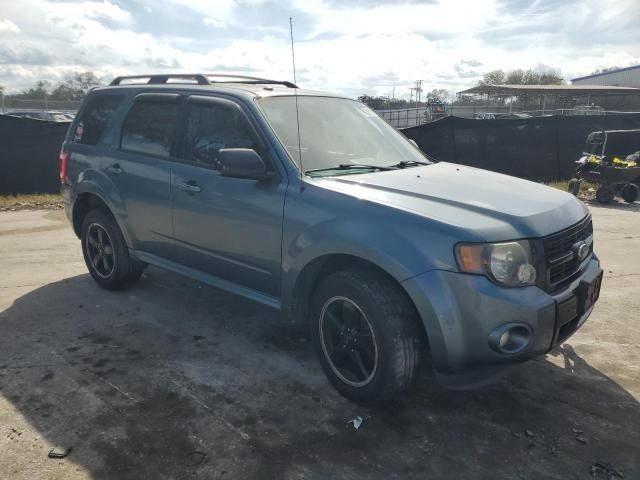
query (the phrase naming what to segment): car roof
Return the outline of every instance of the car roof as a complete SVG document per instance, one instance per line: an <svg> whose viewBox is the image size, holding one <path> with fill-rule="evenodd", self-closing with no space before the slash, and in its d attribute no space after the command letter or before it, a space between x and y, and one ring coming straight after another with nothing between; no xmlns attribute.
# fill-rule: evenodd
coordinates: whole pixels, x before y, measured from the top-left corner
<svg viewBox="0 0 640 480"><path fill-rule="evenodd" d="M231 75L180 74L173 75L157 74L159 75L151 75L124 77L117 77L109 86L93 88L93 91L118 90L127 90L134 89L140 91L172 91L181 90L195 92L217 93L254 98L298 95L348 98L341 95L306 89L302 89L289 82ZM149 79L145 82L139 81Z"/></svg>
<svg viewBox="0 0 640 480"><path fill-rule="evenodd" d="M153 91L172 91L181 90L194 92L213 93L229 94L254 98L301 95L299 96L317 96L343 98L349 98L342 95L313 90L296 88L297 89L274 85L255 85L236 83L229 83L210 85L200 85L172 83L162 85L130 84L115 86L97 87L92 91L103 91L107 90L112 91L126 90Z"/></svg>

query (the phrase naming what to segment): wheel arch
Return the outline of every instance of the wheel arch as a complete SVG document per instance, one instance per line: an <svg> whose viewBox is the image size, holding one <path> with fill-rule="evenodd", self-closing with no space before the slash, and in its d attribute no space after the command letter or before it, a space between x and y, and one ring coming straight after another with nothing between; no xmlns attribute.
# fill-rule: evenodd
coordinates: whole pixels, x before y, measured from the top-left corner
<svg viewBox="0 0 640 480"><path fill-rule="evenodd" d="M399 280L382 267L366 259L350 254L326 254L315 258L306 264L296 278L289 304L289 309L294 322L304 322L308 315L313 292L321 280L327 276L340 271L355 269L373 274L380 275L396 286L401 294L405 296L408 303L414 311L416 318L420 324L420 330L424 336L425 344L427 340L427 334L419 312L411 297Z"/></svg>
<svg viewBox="0 0 640 480"><path fill-rule="evenodd" d="M114 218L124 236L127 246L131 248L131 241L127 230L125 229L115 213L101 195L95 192L86 191L78 194L73 204L72 213L72 221L73 229L77 237L81 237L82 224L86 215L89 211L97 209L103 211Z"/></svg>

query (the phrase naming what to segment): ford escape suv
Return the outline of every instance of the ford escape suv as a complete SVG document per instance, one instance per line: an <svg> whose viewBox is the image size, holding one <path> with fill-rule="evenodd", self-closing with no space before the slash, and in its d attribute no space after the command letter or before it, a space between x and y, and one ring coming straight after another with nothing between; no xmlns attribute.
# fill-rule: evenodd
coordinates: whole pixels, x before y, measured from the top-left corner
<svg viewBox="0 0 640 480"><path fill-rule="evenodd" d="M346 98L299 89L291 83L247 77L195 74L116 78L108 87L93 89L87 96L65 139L60 155L60 180L67 214L80 241L88 270L100 287L121 290L139 279L147 264L170 270L292 314L295 319L307 322L321 365L333 385L347 398L364 404L382 404L395 399L413 382L424 355L429 354L436 378L446 386L463 389L484 383L521 362L542 355L574 333L588 318L599 295L602 271L593 249L593 227L588 209L572 195L525 180L445 162L434 162L363 104Z"/></svg>

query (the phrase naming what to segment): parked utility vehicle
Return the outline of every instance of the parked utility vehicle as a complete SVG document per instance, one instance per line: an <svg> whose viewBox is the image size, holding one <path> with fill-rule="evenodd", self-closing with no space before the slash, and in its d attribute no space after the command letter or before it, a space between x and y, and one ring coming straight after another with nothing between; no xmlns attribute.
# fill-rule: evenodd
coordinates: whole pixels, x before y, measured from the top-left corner
<svg viewBox="0 0 640 480"><path fill-rule="evenodd" d="M598 297L603 272L594 253L591 216L584 205L568 193L512 177L430 159L368 107L351 99L299 89L291 83L244 77L207 76L198 74L116 78L110 86L90 91L68 133L60 155L60 176L67 214L81 243L86 264L96 283L107 289L122 289L138 280L146 264L170 270L284 311L307 323L323 369L334 386L347 398L364 404L381 404L397 398L412 382L427 351L438 380L454 388L481 384L521 362L542 355L574 333L588 318Z"/></svg>

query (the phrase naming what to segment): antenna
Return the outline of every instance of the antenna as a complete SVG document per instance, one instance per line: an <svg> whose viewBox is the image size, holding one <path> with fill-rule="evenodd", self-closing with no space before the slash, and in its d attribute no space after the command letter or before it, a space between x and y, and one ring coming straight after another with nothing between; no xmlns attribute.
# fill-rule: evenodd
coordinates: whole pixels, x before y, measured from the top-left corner
<svg viewBox="0 0 640 480"><path fill-rule="evenodd" d="M291 41L292 63L293 68L294 84L296 84L296 88L294 90L296 113L297 128L298 140L299 158L300 170L300 179L301 181L300 186L301 192L304 188L304 184L302 181L302 177L304 174L304 170L302 162L302 153L301 144L300 125L297 90L297 83L295 63L294 41L293 32L293 28L292 17L290 17L290 31Z"/></svg>

